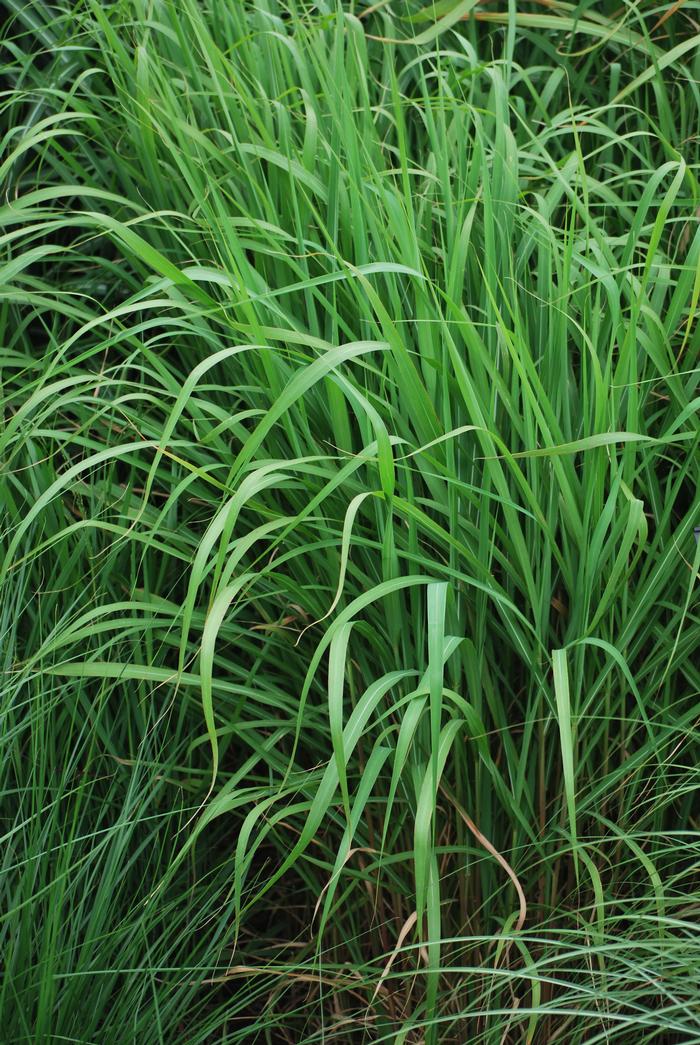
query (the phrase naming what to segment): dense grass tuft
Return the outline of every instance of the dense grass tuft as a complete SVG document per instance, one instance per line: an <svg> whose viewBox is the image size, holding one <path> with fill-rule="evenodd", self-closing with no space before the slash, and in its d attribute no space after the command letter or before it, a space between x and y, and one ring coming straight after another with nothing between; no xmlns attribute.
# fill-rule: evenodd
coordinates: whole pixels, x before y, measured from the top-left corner
<svg viewBox="0 0 700 1045"><path fill-rule="evenodd" d="M377 3L295 0L78 0L77 4L5 0L0 167L0 502L0 585L2 865L0 1024L4 1041L46 1043L480 1043L700 1042L700 779L699 483L700 389L700 4L381 0Z"/></svg>

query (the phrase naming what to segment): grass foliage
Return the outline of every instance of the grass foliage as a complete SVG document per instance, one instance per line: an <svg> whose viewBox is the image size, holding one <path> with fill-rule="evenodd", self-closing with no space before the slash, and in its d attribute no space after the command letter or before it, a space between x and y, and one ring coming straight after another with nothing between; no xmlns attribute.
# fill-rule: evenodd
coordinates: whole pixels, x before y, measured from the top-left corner
<svg viewBox="0 0 700 1045"><path fill-rule="evenodd" d="M698 488L700 236L700 4L621 3L244 0L4 0L0 177L1 552L0 557L2 867L0 1020L6 1042L310 1043L700 1042L698 764L700 721Z"/></svg>

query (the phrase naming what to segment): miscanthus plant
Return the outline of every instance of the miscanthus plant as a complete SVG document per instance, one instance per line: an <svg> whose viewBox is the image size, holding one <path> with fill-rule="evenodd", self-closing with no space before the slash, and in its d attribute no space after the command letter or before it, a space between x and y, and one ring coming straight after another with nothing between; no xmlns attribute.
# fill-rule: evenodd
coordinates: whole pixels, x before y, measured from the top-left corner
<svg viewBox="0 0 700 1045"><path fill-rule="evenodd" d="M5 0L1 74L0 328L1 948L0 1022L3 1042L150 1043L663 1043L700 1041L700 902L698 510L700 239L700 8L698 3L318 2L299 0L80 0L75 4Z"/></svg>

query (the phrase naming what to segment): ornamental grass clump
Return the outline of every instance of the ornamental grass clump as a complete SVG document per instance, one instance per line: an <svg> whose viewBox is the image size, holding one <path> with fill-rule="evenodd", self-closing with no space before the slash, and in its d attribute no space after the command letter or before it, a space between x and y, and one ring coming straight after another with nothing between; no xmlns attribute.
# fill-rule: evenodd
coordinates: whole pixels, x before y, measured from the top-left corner
<svg viewBox="0 0 700 1045"><path fill-rule="evenodd" d="M340 1044L700 1042L699 606L700 202L700 5L628 4L296 0L123 0L6 4L2 47L0 251L0 657L2 864L0 1024L7 1042Z"/></svg>

